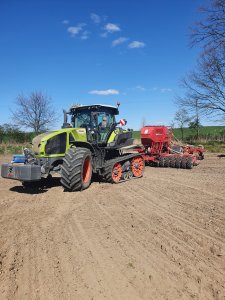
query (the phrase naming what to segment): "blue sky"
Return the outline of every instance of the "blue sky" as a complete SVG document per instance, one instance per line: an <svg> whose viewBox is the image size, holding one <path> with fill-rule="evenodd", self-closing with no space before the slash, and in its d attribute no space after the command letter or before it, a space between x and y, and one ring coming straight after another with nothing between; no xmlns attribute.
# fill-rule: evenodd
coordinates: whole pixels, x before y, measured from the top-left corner
<svg viewBox="0 0 225 300"><path fill-rule="evenodd" d="M189 27L199 18L198 7L207 1L200 0L98 0L19 0L0 0L0 101L1 105L0 116L0 124L11 122L10 113L10 108L14 108L14 103L18 94L22 93L26 95L35 90L41 91L51 97L55 107L59 113L74 103L88 104L99 103L115 105L120 100L120 115L128 120L128 128L140 129L143 118L150 124L162 124L169 125L177 108L174 104L174 95L182 93L179 87L179 83L182 77L194 67L200 48L189 48ZM60 126L63 118L61 118L55 128Z"/></svg>

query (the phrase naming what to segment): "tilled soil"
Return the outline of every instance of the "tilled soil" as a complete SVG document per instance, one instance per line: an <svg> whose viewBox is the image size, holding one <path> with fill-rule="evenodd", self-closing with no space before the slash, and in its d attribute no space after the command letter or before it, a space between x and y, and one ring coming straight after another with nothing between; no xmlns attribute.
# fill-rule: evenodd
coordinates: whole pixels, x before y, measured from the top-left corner
<svg viewBox="0 0 225 300"><path fill-rule="evenodd" d="M198 167L191 170L146 167L144 177L116 185L95 182L85 191L72 193L64 192L58 178L54 178L47 186L34 189L23 188L20 182L0 178L0 299L149 299L205 299L225 299L225 158L219 158L215 155L208 154ZM1 162L9 160L9 158L1 157Z"/></svg>

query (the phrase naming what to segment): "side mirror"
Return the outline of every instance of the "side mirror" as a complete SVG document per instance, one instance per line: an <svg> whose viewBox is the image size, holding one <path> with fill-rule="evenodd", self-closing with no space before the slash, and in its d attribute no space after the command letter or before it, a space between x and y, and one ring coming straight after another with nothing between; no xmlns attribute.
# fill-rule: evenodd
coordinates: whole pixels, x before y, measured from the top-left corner
<svg viewBox="0 0 225 300"><path fill-rule="evenodd" d="M119 122L120 126L122 126L122 127L126 125L127 124L127 120L125 119L121 119Z"/></svg>

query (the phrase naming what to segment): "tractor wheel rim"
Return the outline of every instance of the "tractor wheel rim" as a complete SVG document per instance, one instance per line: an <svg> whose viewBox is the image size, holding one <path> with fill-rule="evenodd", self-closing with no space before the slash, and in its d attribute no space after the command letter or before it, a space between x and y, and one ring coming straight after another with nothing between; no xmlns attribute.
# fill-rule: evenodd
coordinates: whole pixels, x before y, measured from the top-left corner
<svg viewBox="0 0 225 300"><path fill-rule="evenodd" d="M143 159L140 157L136 158L135 157L132 161L132 172L135 177L138 177L142 175L144 166Z"/></svg>
<svg viewBox="0 0 225 300"><path fill-rule="evenodd" d="M140 168L139 162L136 162L135 164L135 168L138 169Z"/></svg>
<svg viewBox="0 0 225 300"><path fill-rule="evenodd" d="M86 158L83 165L83 182L86 183L90 180L91 174L91 161L90 157L86 157Z"/></svg>
<svg viewBox="0 0 225 300"><path fill-rule="evenodd" d="M112 172L112 178L115 183L118 183L120 181L122 174L122 167L120 163L116 163L113 167Z"/></svg>
<svg viewBox="0 0 225 300"><path fill-rule="evenodd" d="M118 170L116 169L113 170L115 176L119 175L118 174Z"/></svg>

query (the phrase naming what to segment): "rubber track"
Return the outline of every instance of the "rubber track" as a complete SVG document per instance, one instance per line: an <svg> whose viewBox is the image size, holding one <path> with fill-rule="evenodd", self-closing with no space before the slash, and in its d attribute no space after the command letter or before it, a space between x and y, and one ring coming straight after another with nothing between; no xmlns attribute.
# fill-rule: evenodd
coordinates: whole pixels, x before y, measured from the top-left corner
<svg viewBox="0 0 225 300"><path fill-rule="evenodd" d="M115 164L119 162L124 162L132 158L141 156L142 157L141 155L133 154L127 154L129 155L122 156L115 159L110 160L106 163L105 170L103 174L103 177L105 181L110 183L114 183L113 179L112 178L112 169ZM120 180L119 183L126 181L127 180ZM138 177L132 177L132 179L136 178L140 178ZM141 175L140 177L142 177Z"/></svg>

